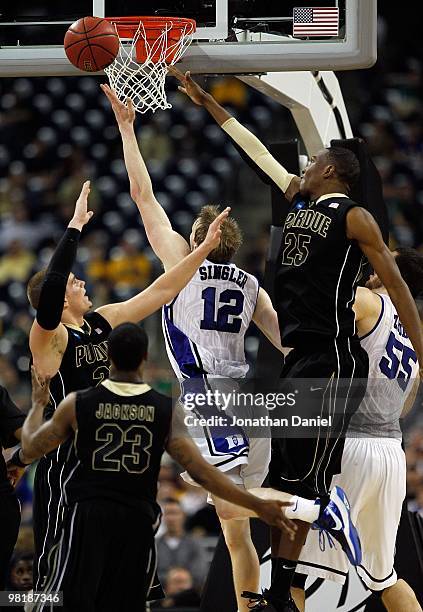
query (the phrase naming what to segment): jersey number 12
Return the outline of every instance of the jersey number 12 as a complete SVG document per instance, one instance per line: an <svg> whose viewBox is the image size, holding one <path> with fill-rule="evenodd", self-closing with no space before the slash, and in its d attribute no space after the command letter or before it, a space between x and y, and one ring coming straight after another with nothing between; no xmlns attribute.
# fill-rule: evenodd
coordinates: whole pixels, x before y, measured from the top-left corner
<svg viewBox="0 0 423 612"><path fill-rule="evenodd" d="M216 294L217 290L214 286L202 290L202 298L204 301L203 319L201 320L200 327L203 330L212 330L222 332L238 333L241 328L242 319L238 316L242 313L244 304L244 294L239 290L226 289L220 293L218 302L223 305L219 307L216 314Z"/></svg>

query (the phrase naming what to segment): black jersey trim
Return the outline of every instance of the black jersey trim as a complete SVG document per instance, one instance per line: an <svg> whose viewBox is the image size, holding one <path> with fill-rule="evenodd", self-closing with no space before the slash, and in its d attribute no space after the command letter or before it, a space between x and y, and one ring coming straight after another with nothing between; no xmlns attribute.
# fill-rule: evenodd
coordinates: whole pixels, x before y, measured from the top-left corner
<svg viewBox="0 0 423 612"><path fill-rule="evenodd" d="M340 575L341 576L346 577L348 574L348 572L343 572L339 570L337 570L331 567L318 564L309 562L306 562L300 559L298 562L299 565L303 565L309 567L319 569Z"/></svg>
<svg viewBox="0 0 423 612"><path fill-rule="evenodd" d="M367 333L360 337L359 338L360 342L361 341L369 336L374 333L378 327L380 323L384 313L385 305L383 297L379 294L378 294L381 300L382 306L382 307L378 318L373 328Z"/></svg>
<svg viewBox="0 0 423 612"><path fill-rule="evenodd" d="M360 564L358 567L359 568L365 572L365 573L372 582L381 583L385 582L393 576L395 570L393 567L391 572L389 575L382 579L378 579L372 576L364 566Z"/></svg>

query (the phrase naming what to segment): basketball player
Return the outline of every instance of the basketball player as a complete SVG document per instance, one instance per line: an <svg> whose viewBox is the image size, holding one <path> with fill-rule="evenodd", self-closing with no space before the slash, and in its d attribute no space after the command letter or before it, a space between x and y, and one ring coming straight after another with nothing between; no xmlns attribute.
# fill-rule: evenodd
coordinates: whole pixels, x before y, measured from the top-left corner
<svg viewBox="0 0 423 612"><path fill-rule="evenodd" d="M231 261L243 239L235 219L226 219L222 225L222 236L219 248L214 250L186 288L169 304L165 306L163 314L163 327L169 358L186 397L191 390L191 396L207 388L221 390L224 386L223 377L231 379L230 390L234 388L234 379L242 379L248 371L244 349L244 335L251 321L282 351L277 316L267 292L259 287L256 278L235 266ZM170 268L202 243L208 227L218 213L217 207L207 206L203 208L193 225L189 244L183 237L173 230L169 218L155 197L149 175L138 146L133 127L135 115L131 100L124 105L107 85L101 85L111 104L122 136L125 161L129 176L132 196L139 208L150 244L166 269ZM256 495L266 498L287 498L270 489L260 489L268 470L270 450L269 436L247 437L243 430L232 426L224 432L220 429L211 427L191 429L191 433L203 456L230 476L237 484L242 485ZM241 595L243 591L256 591L259 584L259 561L251 538L248 514L222 500L212 496L231 558L235 591L240 612L248 611L249 605ZM285 515L313 522L316 511L315 502L296 496L290 499L292 506L287 508ZM220 414L207 406L207 415L200 409L201 416ZM352 532L356 530L347 520L346 529Z"/></svg>
<svg viewBox="0 0 423 612"><path fill-rule="evenodd" d="M355 568L360 578L371 591L379 596L389 612L422 612L413 592L404 580L398 580L394 567L395 544L406 488L406 458L401 446L400 416L412 407L419 383L417 356L385 287L377 276L373 276L367 284L368 288L358 287L354 304L358 334L362 345L369 355L369 380L365 397L350 421L342 457L342 472L334 476L332 484L345 488L352 507L352 516L360 534L363 553L362 563ZM331 547L321 550L317 532L310 531L301 553L294 582L298 588L294 590L297 606L303 611L305 607L304 587L307 574L344 584L348 570L348 563L341 550ZM400 271L414 298L423 291L423 256L412 248L398 248L394 253Z"/></svg>
<svg viewBox="0 0 423 612"><path fill-rule="evenodd" d="M24 454L32 460L51 453L67 440L72 440L78 461L62 485L66 509L63 524L50 554L49 572L44 588L46 595L63 590L65 612L107 612L145 610L146 599L156 567L154 535L160 520L160 510L156 500L158 479L162 454L166 450L203 487L218 496L246 508L266 522L282 528L287 522L282 513L283 503L279 501L264 501L242 490L202 458L186 429L178 407L173 411L171 399L153 390L143 382L141 371L147 352L147 335L134 323L122 323L109 334L110 377L96 387L69 394L58 406L51 419L43 423L43 411L49 400L49 382L39 383L33 366L32 371L33 394L31 410L23 426L22 443ZM49 608L41 604L36 610Z"/></svg>
<svg viewBox="0 0 423 612"><path fill-rule="evenodd" d="M137 322L145 318L173 298L186 284L207 255L219 243L221 222L227 217L229 210L224 211L216 220L199 252L192 254L142 292L125 302L101 306L94 311L90 311L91 303L85 291L85 283L70 273L75 260L80 233L93 214L87 210L87 200L90 190L88 180L84 185L75 207L74 215L57 247L47 270L39 272L30 279L28 286L28 297L37 314L31 329L29 342L34 364L41 376L51 378L50 401L47 411L48 418L59 403L70 391L99 384L108 374L107 339L112 328L126 320ZM55 452L41 459L37 467L34 485L34 534L36 554L34 570L39 590L46 571L47 555L61 519L62 485L75 461L71 443L59 447Z"/></svg>
<svg viewBox="0 0 423 612"><path fill-rule="evenodd" d="M21 430L25 416L14 403L11 399L6 389L0 385L0 591L4 590L8 565L11 558L18 534L20 522L20 505L14 490L14 486L18 477L17 471L14 475L14 483L10 480L11 470L8 475L2 450L12 447L19 443L21 436Z"/></svg>
<svg viewBox="0 0 423 612"><path fill-rule="evenodd" d="M348 537L338 527L345 519L342 515L347 501L336 486L329 492L332 476L340 471L344 435L352 414L356 411L364 393L368 367L368 358L357 337L352 306L362 265L366 256L387 290L414 348L419 361L423 365L423 336L416 306L372 215L349 198L348 194L359 174L358 160L350 151L339 147L323 149L313 156L302 178L289 173L270 154L263 144L192 80L188 72L184 75L173 67L169 70L181 81L180 90L188 95L194 103L204 106L222 128L281 190L289 204L289 210L283 230L279 268L276 274L275 297L281 332L282 344L293 348L286 360L282 375L283 379L318 379L324 383L317 387L310 385L310 416L333 416L328 427L322 426L315 437L274 439L272 443L272 459L270 467L270 483L273 488L312 499L319 495L321 503L316 505L316 524L338 539L351 562L358 566L361 556L358 538ZM272 535L272 581L270 591L263 596L257 595L255 610L283 611L296 609L290 597L290 589L298 558L309 528L310 523L301 523L293 543L275 531ZM328 504L330 500L339 508L335 518ZM339 384L347 391L346 397L340 398Z"/></svg>

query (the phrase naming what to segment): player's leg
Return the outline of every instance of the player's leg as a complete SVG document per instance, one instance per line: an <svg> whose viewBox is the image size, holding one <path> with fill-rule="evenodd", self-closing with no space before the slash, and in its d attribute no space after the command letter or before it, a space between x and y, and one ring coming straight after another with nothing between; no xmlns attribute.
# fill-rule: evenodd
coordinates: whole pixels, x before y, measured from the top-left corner
<svg viewBox="0 0 423 612"><path fill-rule="evenodd" d="M47 561L52 542L47 540L47 535L49 524L49 511L53 504L51 482L52 459L49 457L42 457L39 461L35 472L33 496L33 520L34 542L35 550L33 568L33 578L34 590L42 590L43 583L47 572Z"/></svg>
<svg viewBox="0 0 423 612"><path fill-rule="evenodd" d="M296 572L293 579L291 589L291 595L299 611L300 612L305 612L305 586L307 578L307 575L303 574L300 574Z"/></svg>
<svg viewBox="0 0 423 612"><path fill-rule="evenodd" d="M48 571L43 590L47 601L36 604L34 612L45 612L50 609L49 598L59 591L63 591L63 612L96 612L96 597L102 572L103 563L108 546L108 538L109 530L94 502L86 502L77 503L67 508L59 531L49 554Z"/></svg>
<svg viewBox="0 0 423 612"><path fill-rule="evenodd" d="M148 593L153 583L156 566L156 552L152 522L152 517L137 508L131 508L122 504L112 502L109 525L110 539L96 601L97 610L104 612L111 612L133 610L144 612Z"/></svg>
<svg viewBox="0 0 423 612"><path fill-rule="evenodd" d="M17 539L20 522L20 510L19 503L15 495L13 494L9 496L2 496L0 507L0 591L5 588L6 575L10 559Z"/></svg>
<svg viewBox="0 0 423 612"><path fill-rule="evenodd" d="M422 612L422 609L416 597L414 592L407 582L399 578L395 584L385 589L382 594L381 598L384 605L388 612Z"/></svg>
<svg viewBox="0 0 423 612"><path fill-rule="evenodd" d="M248 612L248 601L240 596L243 591L248 591L257 592L259 586L260 566L257 553L251 538L250 523L248 518L238 519L232 517L231 508L226 505L224 501L214 497L215 508L221 523L223 533L230 557L232 566L232 571L235 593L239 612ZM236 513L238 507L234 507Z"/></svg>
<svg viewBox="0 0 423 612"><path fill-rule="evenodd" d="M329 486L333 475L340 472L343 443L343 437L351 415L357 409L366 386L352 387L353 378L365 379L368 369L368 358L359 345L353 347L348 342L347 345L316 352L312 354L297 354L293 351L288 358L283 374L291 386L298 379L307 379L310 391L303 406L296 406L296 410L306 410L303 416L327 418L328 426L320 427L318 432L302 432L303 438L275 438L272 443L272 459L270 467L270 486L313 500L319 496L321 503L317 526L340 542L344 550L355 564L359 563L361 554L358 537L349 516L349 507L342 490L336 488L330 493ZM295 538L292 542L281 533L279 540L275 532L272 538L272 582L266 598L277 612L284 610L289 603L291 586L300 554L310 527L309 523L299 522ZM311 384L314 379L319 380L319 385ZM347 382L347 395L345 395L345 382ZM337 394L340 386L343 393Z"/></svg>

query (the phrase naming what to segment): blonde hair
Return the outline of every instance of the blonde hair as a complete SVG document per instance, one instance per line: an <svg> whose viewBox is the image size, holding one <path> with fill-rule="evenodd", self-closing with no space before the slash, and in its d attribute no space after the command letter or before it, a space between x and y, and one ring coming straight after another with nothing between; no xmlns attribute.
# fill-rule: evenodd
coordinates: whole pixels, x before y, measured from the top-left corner
<svg viewBox="0 0 423 612"><path fill-rule="evenodd" d="M219 246L210 253L207 259L215 263L225 263L231 260L242 244L242 232L236 220L232 217L228 217L221 223L221 237ZM193 238L197 245L201 244L204 240L210 225L220 213L220 206L212 205L203 206L197 218L195 230Z"/></svg>

